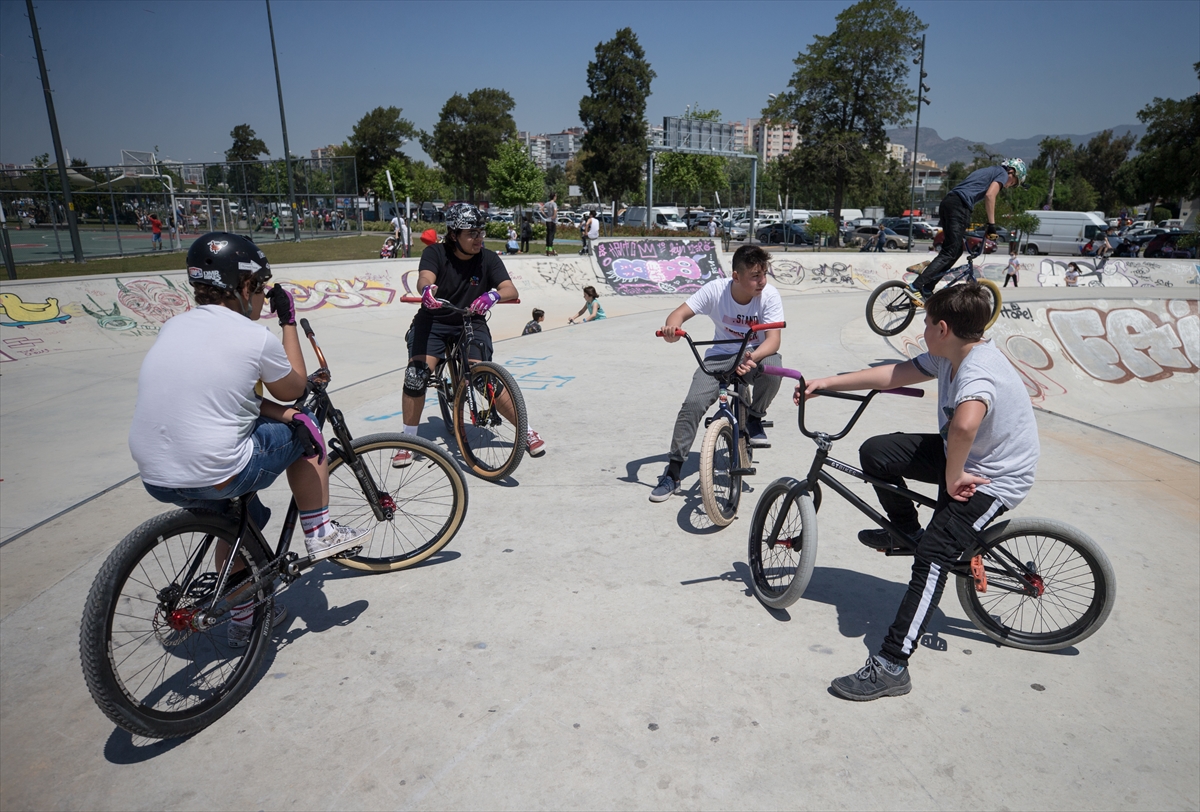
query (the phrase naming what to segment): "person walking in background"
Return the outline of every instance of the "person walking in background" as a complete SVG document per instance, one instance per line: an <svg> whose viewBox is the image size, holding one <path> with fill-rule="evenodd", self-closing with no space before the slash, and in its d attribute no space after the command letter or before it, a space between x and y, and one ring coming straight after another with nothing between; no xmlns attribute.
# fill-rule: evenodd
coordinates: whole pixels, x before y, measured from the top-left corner
<svg viewBox="0 0 1200 812"><path fill-rule="evenodd" d="M280 219L277 213L272 215L272 225L275 240L280 240L280 232L281 224Z"/></svg>
<svg viewBox="0 0 1200 812"><path fill-rule="evenodd" d="M1013 242L1010 246L1010 253L1003 287L1007 287L1011 278L1014 287L1019 287L1018 280L1020 265L1017 253L1017 244Z"/></svg>
<svg viewBox="0 0 1200 812"><path fill-rule="evenodd" d="M532 312L532 320L528 322L521 335L528 335L542 332L541 322L546 318L544 311L535 307Z"/></svg>
<svg viewBox="0 0 1200 812"><path fill-rule="evenodd" d="M886 252L886 233L884 227L879 226L875 242L875 246L876 252Z"/></svg>
<svg viewBox="0 0 1200 812"><path fill-rule="evenodd" d="M715 240L717 235L717 221L715 213L708 223L708 233L711 239Z"/></svg>
<svg viewBox="0 0 1200 812"><path fill-rule="evenodd" d="M591 251L592 242L599 237L599 221L594 210L589 212L587 216L583 221L581 225L581 234L583 246L580 252L581 255L589 255Z"/></svg>
<svg viewBox="0 0 1200 812"><path fill-rule="evenodd" d="M594 286L587 286L583 288L585 304L575 316L568 319L569 324L574 324L576 319L583 321L589 321L601 320L606 318L603 308L598 301L599 296ZM586 310L587 315L583 316Z"/></svg>
<svg viewBox="0 0 1200 812"><path fill-rule="evenodd" d="M551 256L557 256L557 252L554 248L554 242L557 225L558 206L556 201L557 199L557 192L552 192L549 199L541 208L541 215L546 227L546 255Z"/></svg>
<svg viewBox="0 0 1200 812"><path fill-rule="evenodd" d="M162 249L162 223L158 218L156 214L149 215L149 223L152 235L152 250L156 251Z"/></svg>
<svg viewBox="0 0 1200 812"><path fill-rule="evenodd" d="M399 218L399 244L401 255L405 258L410 257L411 239L411 232L407 217L406 215Z"/></svg>
<svg viewBox="0 0 1200 812"><path fill-rule="evenodd" d="M532 221L531 214L525 212L522 222L520 236L520 253L529 254L529 244L532 238Z"/></svg>

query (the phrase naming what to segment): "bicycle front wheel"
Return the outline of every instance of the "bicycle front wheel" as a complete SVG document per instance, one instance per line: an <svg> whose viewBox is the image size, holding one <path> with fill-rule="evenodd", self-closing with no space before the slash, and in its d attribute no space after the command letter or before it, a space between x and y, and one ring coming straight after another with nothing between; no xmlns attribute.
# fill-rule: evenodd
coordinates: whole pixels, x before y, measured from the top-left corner
<svg viewBox="0 0 1200 812"><path fill-rule="evenodd" d="M455 437L466 464L475 475L490 481L497 481L511 474L518 467L526 447L527 419L525 405L519 388L509 372L493 362L478 362L471 366L467 379L459 383L454 402L454 425Z"/></svg>
<svg viewBox="0 0 1200 812"><path fill-rule="evenodd" d="M988 289L991 294L992 300L992 307L990 315L984 329L990 329L995 323L999 317L1002 306L1002 296L1000 288L994 281L981 278L977 280L980 285Z"/></svg>
<svg viewBox="0 0 1200 812"><path fill-rule="evenodd" d="M907 286L903 281L892 280L877 287L870 296L866 305L866 319L871 329L879 335L887 337L896 335L903 331L913 320L917 307L907 291Z"/></svg>
<svg viewBox="0 0 1200 812"><path fill-rule="evenodd" d="M754 593L761 603L772 609L783 609L795 603L804 593L813 573L817 548L817 520L811 497L804 483L786 477L775 480L767 487L756 506L749 537L749 563Z"/></svg>
<svg viewBox="0 0 1200 812"><path fill-rule="evenodd" d="M230 612L216 625L200 632L190 623L197 610L210 606L222 564L237 535L237 526L227 517L180 510L154 517L134 530L116 547L98 573L87 597L80 633L80 654L85 681L95 702L112 722L133 734L156 739L190 735L213 723L238 703L252 686L267 648L273 609L273 594L261 591L245 598L256 602L247 635L238 635L245 647L230 646ZM257 574L266 562L255 541L241 546L235 567Z"/></svg>
<svg viewBox="0 0 1200 812"><path fill-rule="evenodd" d="M355 569L373 571L392 571L412 566L426 559L446 546L461 526L467 510L468 494L465 478L456 462L436 444L416 436L397 433L383 433L355 439L353 448L365 474L373 480L383 507L392 517L379 523L353 468L335 451L329 462L330 516L341 524L358 528L375 528L368 542L354 556L339 556L332 559L336 564ZM411 464L394 469L392 460L401 450L412 453Z"/></svg>
<svg viewBox="0 0 1200 812"><path fill-rule="evenodd" d="M435 380L433 384L436 394L441 415L447 432L453 432L453 394L454 390L451 378L448 370L446 361L442 361L437 367Z"/></svg>
<svg viewBox="0 0 1200 812"><path fill-rule="evenodd" d="M722 417L709 425L703 441L700 460L700 490L706 514L715 525L722 527L729 525L736 517L742 489L742 477L732 472L741 466L740 460L745 456L734 447L733 428L728 418ZM744 437L741 444L745 444Z"/></svg>
<svg viewBox="0 0 1200 812"><path fill-rule="evenodd" d="M986 531L972 555L996 541L993 550L982 557L987 581L987 593L978 592L972 578L959 576L956 590L963 609L973 624L997 643L1027 650L1055 651L1085 640L1102 626L1112 609L1115 596L1115 576L1107 556L1095 541L1079 530L1060 522L1037 518L1023 518L1001 522ZM1026 582L1031 582L1040 594L1034 597L1025 591ZM1018 573L1015 577L999 565L1001 560Z"/></svg>

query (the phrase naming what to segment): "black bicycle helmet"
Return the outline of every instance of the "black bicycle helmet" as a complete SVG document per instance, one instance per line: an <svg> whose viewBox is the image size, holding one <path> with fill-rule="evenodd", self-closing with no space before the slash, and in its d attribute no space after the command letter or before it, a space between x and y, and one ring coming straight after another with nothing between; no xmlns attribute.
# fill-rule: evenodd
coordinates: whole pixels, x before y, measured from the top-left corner
<svg viewBox="0 0 1200 812"><path fill-rule="evenodd" d="M208 285L230 293L237 293L242 273L250 272L258 283L264 283L271 278L270 265L262 251L249 239L240 235L224 232L210 232L197 239L188 250L187 261L189 282L194 285Z"/></svg>
<svg viewBox="0 0 1200 812"><path fill-rule="evenodd" d="M457 203L449 209L445 216L447 229L454 230L480 229L486 226L486 217L480 209L470 203Z"/></svg>

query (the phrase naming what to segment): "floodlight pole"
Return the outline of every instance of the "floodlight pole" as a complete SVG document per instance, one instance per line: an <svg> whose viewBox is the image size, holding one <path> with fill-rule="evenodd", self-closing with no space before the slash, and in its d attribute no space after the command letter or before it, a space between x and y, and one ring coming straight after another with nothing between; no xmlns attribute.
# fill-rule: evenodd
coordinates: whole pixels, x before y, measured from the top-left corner
<svg viewBox="0 0 1200 812"><path fill-rule="evenodd" d="M917 173L917 148L919 141L919 125L922 102L929 103L924 97L925 88L924 81L926 74L923 69L925 50L925 35L922 35L921 41L919 62L916 124L914 134L914 145L912 159L913 168L910 189L909 228L907 252L911 252L913 245L913 234L914 228L913 223L915 199L915 192Z"/></svg>
<svg viewBox="0 0 1200 812"><path fill-rule="evenodd" d="M266 0L266 5L274 66L277 86L277 93L279 102L285 160L285 166L287 174L289 202L292 213L294 241L300 241L300 230L298 221L290 151L289 147L280 76L277 57L270 4L270 0Z"/></svg>
<svg viewBox="0 0 1200 812"><path fill-rule="evenodd" d="M59 177L62 188L74 258L75 262L80 263L84 262L76 215L61 141L46 67L32 0L26 0L27 9L43 88ZM49 202L52 208L52 199Z"/></svg>

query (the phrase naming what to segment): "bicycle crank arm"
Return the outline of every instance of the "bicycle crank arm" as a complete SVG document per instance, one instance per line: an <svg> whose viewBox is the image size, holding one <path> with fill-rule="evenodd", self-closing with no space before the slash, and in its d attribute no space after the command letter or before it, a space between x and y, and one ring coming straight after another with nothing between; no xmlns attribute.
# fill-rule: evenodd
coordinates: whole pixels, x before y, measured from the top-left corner
<svg viewBox="0 0 1200 812"><path fill-rule="evenodd" d="M743 476L751 476L756 475L756 468L752 467L746 467L742 468L730 469L730 475Z"/></svg>

